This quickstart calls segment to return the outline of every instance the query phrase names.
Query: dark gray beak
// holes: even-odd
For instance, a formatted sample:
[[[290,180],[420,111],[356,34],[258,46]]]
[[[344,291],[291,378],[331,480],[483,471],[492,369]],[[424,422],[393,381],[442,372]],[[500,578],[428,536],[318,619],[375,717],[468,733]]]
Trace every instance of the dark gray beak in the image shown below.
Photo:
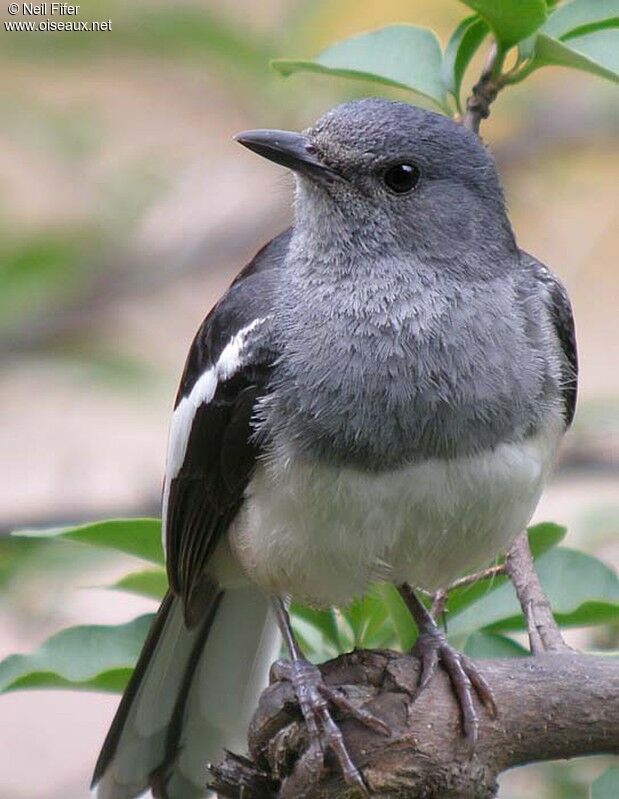
[[[338,177],[337,173],[320,160],[315,149],[307,136],[301,133],[277,130],[258,129],[241,132],[235,135],[234,139],[247,148],[268,159],[301,174],[320,179],[332,179]]]

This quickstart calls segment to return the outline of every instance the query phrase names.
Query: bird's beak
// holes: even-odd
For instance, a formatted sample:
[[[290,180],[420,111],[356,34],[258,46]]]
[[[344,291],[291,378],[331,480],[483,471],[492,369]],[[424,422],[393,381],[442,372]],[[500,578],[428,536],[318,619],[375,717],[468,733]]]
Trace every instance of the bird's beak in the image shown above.
[[[273,130],[259,129],[241,132],[235,135],[234,139],[247,148],[268,159],[301,174],[320,179],[330,179],[337,178],[338,174],[320,160],[315,149],[306,135],[296,132]]]

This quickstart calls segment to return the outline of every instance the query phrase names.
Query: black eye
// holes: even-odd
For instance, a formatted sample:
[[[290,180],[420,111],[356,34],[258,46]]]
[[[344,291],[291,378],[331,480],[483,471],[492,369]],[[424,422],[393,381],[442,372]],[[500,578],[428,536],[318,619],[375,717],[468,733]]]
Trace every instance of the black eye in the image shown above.
[[[384,174],[384,179],[385,183],[389,189],[398,194],[403,194],[409,192],[415,188],[420,178],[420,170],[412,164],[404,163],[390,166]]]

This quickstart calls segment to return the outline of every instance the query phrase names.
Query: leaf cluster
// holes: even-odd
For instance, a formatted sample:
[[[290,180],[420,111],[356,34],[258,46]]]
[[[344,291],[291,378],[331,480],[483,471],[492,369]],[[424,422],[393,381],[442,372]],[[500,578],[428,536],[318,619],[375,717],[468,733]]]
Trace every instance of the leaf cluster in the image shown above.
[[[578,69],[619,82],[619,0],[573,0],[559,5],[545,0],[461,0],[473,13],[462,20],[453,32],[443,51],[435,32],[410,24],[395,24],[353,36],[332,45],[311,59],[275,59],[270,63],[281,75],[288,76],[302,71],[359,79],[405,89],[428,99],[446,114],[462,110],[461,87],[468,67],[485,40],[491,39],[495,50],[490,67],[499,86],[517,83],[536,70],[551,65]],[[503,66],[512,52],[515,63],[505,72]]]

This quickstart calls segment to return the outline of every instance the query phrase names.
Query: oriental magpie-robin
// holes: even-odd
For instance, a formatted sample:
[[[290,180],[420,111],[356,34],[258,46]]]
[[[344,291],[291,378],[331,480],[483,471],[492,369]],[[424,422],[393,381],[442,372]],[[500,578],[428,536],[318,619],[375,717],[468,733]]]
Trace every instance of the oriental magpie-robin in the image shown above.
[[[473,741],[476,729],[475,697],[491,707],[491,692],[470,661],[450,648],[412,588],[435,589],[493,559],[528,524],[575,406],[577,365],[573,321],[568,297],[557,277],[516,245],[492,157],[474,134],[447,118],[406,104],[367,99],[335,107],[303,134],[256,129],[235,137],[244,146],[292,170],[296,177],[295,224],[264,247],[241,273],[202,324],[190,349],[172,417],[163,494],[163,529],[170,585],[105,742],[94,775],[99,799],[131,799],[150,787],[156,796],[190,799],[204,795],[204,764],[228,747],[243,746],[244,731],[278,645],[276,621],[291,659],[285,673],[292,681],[317,751],[332,748],[348,781],[364,793],[364,784],[330,715],[329,702],[346,702],[320,683],[319,673],[304,660],[289,625],[285,599],[290,596],[317,606],[344,605],[380,579],[397,584],[420,629],[418,644],[425,685],[439,662],[448,671],[461,706],[465,733]],[[364,724],[381,727],[369,713],[355,711]]]

